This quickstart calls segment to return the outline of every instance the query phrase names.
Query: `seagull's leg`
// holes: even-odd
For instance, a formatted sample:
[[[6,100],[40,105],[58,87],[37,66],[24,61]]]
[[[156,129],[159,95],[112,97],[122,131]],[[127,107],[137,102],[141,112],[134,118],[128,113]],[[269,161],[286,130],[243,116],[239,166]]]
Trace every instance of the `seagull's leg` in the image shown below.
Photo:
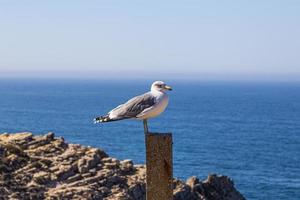
[[[147,119],[144,119],[143,121],[144,129],[144,133],[147,134],[148,134],[148,130]]]

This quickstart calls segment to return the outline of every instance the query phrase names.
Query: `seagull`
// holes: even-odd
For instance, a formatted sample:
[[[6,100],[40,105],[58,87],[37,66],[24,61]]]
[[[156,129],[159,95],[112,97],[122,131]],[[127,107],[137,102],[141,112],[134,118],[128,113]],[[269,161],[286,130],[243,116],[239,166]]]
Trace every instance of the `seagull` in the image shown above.
[[[136,119],[143,120],[144,130],[145,134],[148,134],[148,129],[147,120],[155,117],[161,114],[166,108],[168,104],[169,100],[168,94],[166,92],[167,90],[171,90],[173,89],[162,81],[155,81],[151,86],[151,90],[148,92],[138,96],[132,98],[125,103],[120,105],[113,109],[105,115],[94,118],[94,123],[101,123],[121,120],[128,119]]]

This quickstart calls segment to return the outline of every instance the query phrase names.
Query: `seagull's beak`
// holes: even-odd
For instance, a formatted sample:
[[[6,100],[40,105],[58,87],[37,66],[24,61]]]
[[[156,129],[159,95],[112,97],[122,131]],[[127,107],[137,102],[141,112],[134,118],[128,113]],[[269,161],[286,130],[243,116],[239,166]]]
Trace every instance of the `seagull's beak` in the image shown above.
[[[164,89],[172,91],[171,90],[173,89],[169,86],[167,84],[164,88]]]

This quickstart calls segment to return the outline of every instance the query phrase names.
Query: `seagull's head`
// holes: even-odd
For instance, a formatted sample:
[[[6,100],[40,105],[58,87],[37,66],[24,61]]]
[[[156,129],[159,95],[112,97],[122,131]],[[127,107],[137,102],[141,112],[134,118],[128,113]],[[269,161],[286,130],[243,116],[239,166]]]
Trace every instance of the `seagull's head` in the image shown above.
[[[163,92],[167,90],[172,90],[172,88],[162,81],[156,81],[152,84],[151,89],[151,91],[158,91]]]

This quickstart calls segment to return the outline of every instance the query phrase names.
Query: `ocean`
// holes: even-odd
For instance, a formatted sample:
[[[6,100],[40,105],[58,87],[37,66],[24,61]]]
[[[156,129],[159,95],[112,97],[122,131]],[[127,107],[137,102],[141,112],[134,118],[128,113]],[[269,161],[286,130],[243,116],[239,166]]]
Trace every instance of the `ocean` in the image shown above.
[[[153,132],[172,132],[174,143],[174,176],[183,179],[195,175],[203,180],[211,173],[227,175],[233,179],[236,188],[248,199],[272,200],[276,199],[295,200],[300,199],[300,83],[217,82],[210,82],[175,80],[170,80],[166,82],[173,87],[173,91],[169,92],[170,100],[167,110],[157,118],[148,121],[149,129]],[[134,96],[148,91],[152,81],[132,80],[105,80],[101,81],[91,80],[24,80],[2,79],[0,83],[0,132],[14,132],[29,131],[35,134],[42,134],[52,131],[58,136],[62,136],[70,143],[78,143],[102,148],[111,156],[121,159],[132,159],[136,164],[145,163],[145,152],[143,126],[141,121],[128,120],[102,124],[93,124],[93,118],[106,112]]]

